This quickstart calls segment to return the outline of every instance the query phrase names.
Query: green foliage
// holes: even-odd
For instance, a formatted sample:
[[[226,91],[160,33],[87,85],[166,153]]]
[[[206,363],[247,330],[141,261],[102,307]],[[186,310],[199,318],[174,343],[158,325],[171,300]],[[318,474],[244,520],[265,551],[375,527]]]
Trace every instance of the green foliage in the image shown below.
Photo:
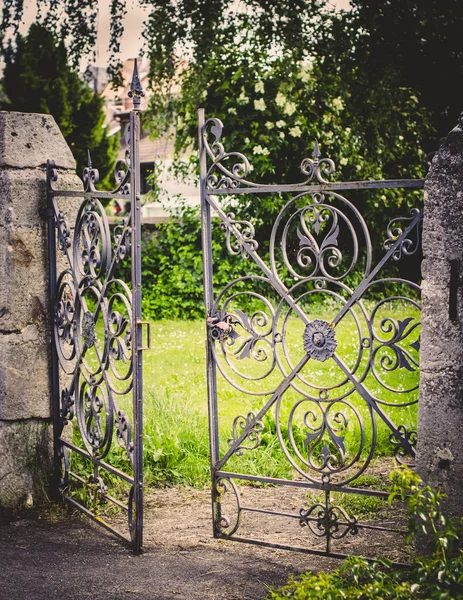
[[[262,3],[246,0],[231,15],[229,2],[216,2],[215,10],[208,13],[211,2],[187,3],[167,2],[153,8],[146,35],[153,43],[150,49],[153,94],[149,114],[152,131],[160,133],[174,123],[176,132],[176,148],[179,154],[196,143],[197,127],[196,108],[203,106],[207,115],[222,119],[225,125],[225,149],[243,152],[252,162],[252,180],[270,183],[301,181],[303,177],[299,170],[300,161],[312,153],[314,141],[318,138],[324,155],[333,158],[338,166],[340,180],[423,176],[424,151],[420,148],[422,138],[432,136],[433,129],[414,91],[410,87],[399,86],[393,70],[376,71],[368,86],[359,85],[359,65],[349,58],[360,36],[349,13],[343,17],[327,9],[324,2],[300,1],[296,3],[272,2]],[[262,221],[268,227],[284,200],[272,197],[253,202],[246,198],[240,201],[240,218],[254,217],[258,232]],[[381,194],[380,208],[376,197],[367,201],[370,212],[366,218],[385,212],[378,226],[384,232],[384,220],[397,216],[402,201],[397,191]],[[177,57],[188,52],[188,64]]]
[[[180,207],[170,221],[159,225],[159,229],[144,242],[142,251],[143,305],[143,314],[152,319],[198,319],[204,317],[201,236],[201,227],[198,209],[187,207]],[[242,264],[230,257],[224,243],[224,233],[216,225],[213,229],[212,249],[214,264],[214,282],[219,288],[223,287],[230,281],[243,274]],[[256,265],[249,261],[247,273],[258,272]]]
[[[272,592],[270,598],[274,600],[289,598],[297,600],[336,600],[341,599],[376,600],[380,598],[384,600],[409,600],[413,598],[449,600],[463,599],[463,554],[461,547],[463,540],[463,519],[451,519],[442,513],[440,503],[444,497],[442,493],[422,484],[419,476],[405,468],[399,468],[391,474],[393,489],[389,497],[391,505],[395,498],[399,497],[406,502],[409,513],[409,541],[418,531],[427,536],[432,546],[432,552],[430,556],[415,560],[408,569],[393,569],[390,561],[382,560],[371,562],[353,556],[346,560],[340,568],[330,573],[311,574],[307,573],[298,578],[294,578],[280,590]]]
[[[304,180],[300,167],[302,159],[312,154],[315,140],[319,141],[323,156],[333,158],[338,168],[330,179],[348,181],[375,179],[423,177],[425,155],[421,142],[435,135],[428,112],[413,89],[399,83],[394,69],[379,70],[362,58],[362,73],[353,57],[360,34],[352,13],[340,14],[328,9],[324,2],[301,0],[297,3],[244,1],[232,10],[228,2],[207,0],[193,4],[186,2],[166,2],[153,7],[144,37],[150,40],[151,76],[153,87],[150,107],[145,118],[156,137],[174,125],[177,158],[172,169],[188,177],[197,172],[197,155],[194,151],[188,168],[180,157],[197,146],[197,106],[204,106],[206,117],[216,117],[224,121],[224,150],[242,152],[251,162],[250,180],[264,183],[296,183]],[[402,190],[384,190],[377,192],[348,195],[366,219],[372,237],[376,261],[382,257],[387,224],[393,217],[408,216],[410,208],[421,205],[421,194],[404,194]],[[239,219],[250,220],[255,227],[260,256],[266,261],[271,228],[275,218],[289,198],[276,195],[236,196],[234,211]],[[418,280],[420,258],[419,254],[399,266],[403,277]],[[182,234],[177,243],[170,244],[171,252],[185,240]],[[168,259],[174,265],[176,256],[172,253]]]
[[[53,115],[72,151],[77,163],[77,170],[80,174],[87,163],[87,150],[91,151],[93,164],[99,169],[103,185],[114,165],[118,150],[118,136],[107,137],[107,129],[104,125],[103,99],[91,90],[80,78],[76,70],[69,66],[67,51],[63,42],[58,42],[52,33],[42,26],[32,24],[27,37],[17,36],[14,45],[11,41],[4,52],[5,65],[2,83],[4,93],[8,98],[8,102],[3,102],[2,109],[19,111],[44,113]]]

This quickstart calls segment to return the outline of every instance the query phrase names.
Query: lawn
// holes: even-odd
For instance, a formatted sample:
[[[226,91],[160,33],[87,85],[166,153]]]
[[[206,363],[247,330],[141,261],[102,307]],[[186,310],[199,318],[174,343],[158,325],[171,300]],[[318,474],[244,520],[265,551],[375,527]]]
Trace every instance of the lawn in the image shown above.
[[[144,419],[145,477],[148,484],[176,483],[200,486],[207,482],[209,469],[209,451],[207,413],[207,394],[205,360],[205,325],[201,322],[188,322],[158,321],[152,323],[152,349],[144,354]],[[274,406],[263,420],[265,428],[261,435],[262,442],[258,448],[232,458],[227,465],[228,470],[274,477],[291,477],[293,470],[284,456],[275,433]],[[227,449],[235,418],[262,407],[269,396],[248,395],[231,385],[219,374],[218,379],[219,401],[219,428],[222,456]],[[417,391],[410,394],[397,394],[380,385],[371,373],[365,380],[365,386],[379,399],[393,406],[382,406],[394,423],[412,429],[416,426],[417,404],[403,407],[395,405],[416,397]],[[347,364],[352,367],[357,358],[358,340],[353,329],[353,323],[346,319],[336,327],[338,350]],[[340,371],[331,359],[324,362],[310,361],[303,372],[304,379],[325,386],[334,381],[341,381]],[[391,371],[383,370],[387,386],[392,389],[404,390],[418,382],[419,372],[402,363],[402,367]],[[300,357],[303,327],[299,320],[293,319],[288,327],[286,339],[290,360],[294,364]],[[389,440],[390,431],[381,419],[377,418],[378,429],[375,456],[391,455],[393,447]],[[369,410],[364,400],[355,393],[349,397],[364,421],[367,445],[372,436]],[[283,436],[287,431],[286,423],[292,406],[302,394],[295,390],[288,390],[281,403],[281,417]],[[388,313],[398,323],[404,323],[408,317],[414,317],[412,324],[419,321],[419,311],[407,305]],[[234,362],[246,377],[258,375],[262,365],[249,359]],[[350,427],[345,436],[346,449],[356,453],[360,435],[359,427]],[[419,339],[419,327],[398,345],[416,359],[418,355],[409,347]],[[293,417],[302,436],[300,447],[303,452],[305,431],[302,413]],[[276,367],[268,379],[275,386],[282,378],[281,371]],[[255,393],[265,388],[265,382],[249,382],[249,389]],[[376,363],[386,356],[386,367],[392,352],[386,346],[378,355]],[[352,410],[338,403],[351,420],[356,421]],[[247,380],[235,375],[234,382],[240,386]],[[367,360],[365,352],[358,371],[362,372]],[[325,308],[323,317],[329,318]]]
[[[202,321],[152,321],[151,326],[151,349],[144,352],[144,477],[147,486],[183,484],[201,487],[209,482],[209,452],[205,350],[206,327]],[[235,354],[249,334],[240,326],[234,327],[241,337],[227,349],[231,357],[226,364],[216,341],[221,369],[235,385],[229,384],[218,371],[219,425],[221,456],[228,450],[235,417],[260,410],[283,377],[282,370],[286,372],[304,356],[302,340],[304,326],[299,319],[292,317],[286,321],[285,353],[280,343],[280,367],[275,366],[268,377],[254,382],[251,378],[262,374],[272,360],[258,361]],[[371,372],[364,379],[364,385],[377,398],[386,403],[382,407],[394,423],[412,429],[416,427],[417,405],[399,406],[402,402],[416,398],[418,392],[403,393],[417,384],[419,373],[410,360],[404,361],[403,356],[418,360],[419,327],[412,328],[419,320],[419,310],[408,302],[387,310],[380,318],[391,317],[398,327],[407,327],[410,334],[398,342],[397,346],[409,354],[399,354],[400,368],[388,370],[395,360],[395,352],[377,340],[373,345],[379,348],[375,363],[387,387],[380,385]],[[304,367],[296,389],[290,388],[281,399],[279,420],[284,441],[295,463],[304,471],[303,461],[290,446],[288,420],[295,402],[302,400],[292,417],[293,440],[303,458],[307,459],[307,434],[319,427],[322,417],[318,403],[304,398],[304,393],[316,398],[327,389],[331,397],[330,385],[341,383],[345,377],[331,358],[323,362],[312,360]],[[258,447],[231,457],[224,470],[269,477],[290,478],[297,474],[285,456],[276,434],[275,404],[263,419],[263,426]],[[343,437],[347,457],[355,455],[360,448],[360,458],[366,458],[373,434],[369,406],[356,392],[347,397],[352,406],[343,403],[342,399],[334,403],[331,409],[331,426]],[[336,326],[337,352],[351,370],[358,360],[357,377],[366,369],[369,351],[363,352],[359,360],[359,342],[366,332],[359,332],[353,315],[348,315]],[[390,456],[394,449],[389,439],[391,431],[378,416],[375,456]],[[107,462],[126,471],[131,471],[125,451],[114,443]],[[311,318],[333,319],[336,308],[324,306],[311,310]],[[325,440],[332,452],[340,451],[326,432],[314,453],[315,458],[320,455]],[[130,394],[117,398],[119,407],[131,415],[131,398]],[[388,340],[392,337],[386,320],[384,329],[377,327],[378,339]],[[360,447],[361,437],[359,418],[364,422],[364,449]],[[349,426],[339,433],[342,423],[341,411],[349,421]],[[346,391],[350,386],[344,383],[337,390]],[[379,369],[381,361],[386,368]],[[79,445],[78,434],[74,440]]]

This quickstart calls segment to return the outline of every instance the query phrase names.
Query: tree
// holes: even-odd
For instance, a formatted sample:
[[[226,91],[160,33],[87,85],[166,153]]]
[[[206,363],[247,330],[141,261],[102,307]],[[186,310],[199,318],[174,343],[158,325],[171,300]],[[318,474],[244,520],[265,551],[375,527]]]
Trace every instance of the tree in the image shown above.
[[[2,83],[4,92],[8,98],[8,102],[3,102],[3,109],[52,114],[61,130],[76,159],[78,172],[81,173],[87,162],[87,149],[91,151],[93,163],[99,168],[102,181],[109,175],[114,165],[118,150],[118,136],[107,137],[107,129],[104,125],[103,99],[83,82],[76,71],[69,66],[66,47],[63,42],[57,42],[53,34],[41,25],[32,24],[27,37],[17,36],[14,44],[10,41],[4,53],[5,65]]]
[[[399,84],[394,71],[377,72],[375,81],[365,87],[357,64],[351,58],[359,34],[347,15],[339,15],[326,9],[321,2],[266,2],[267,12],[259,11],[264,3],[247,0],[247,8],[240,14],[227,12],[226,2],[180,3],[179,13],[174,12],[174,3],[164,3],[153,10],[148,28],[152,39],[151,76],[155,83],[150,112],[153,130],[160,131],[174,122],[176,134],[176,147],[179,154],[197,141],[196,107],[203,106],[207,115],[223,119],[226,150],[243,152],[252,164],[251,180],[267,183],[293,183],[304,180],[300,167],[302,159],[310,156],[317,139],[324,156],[334,159],[338,169],[331,179],[346,180],[421,177],[425,175],[425,154],[421,142],[435,135],[428,112],[419,102],[414,90]],[[382,254],[387,224],[394,217],[407,214],[418,201],[417,195],[388,190],[380,193],[356,194],[354,201],[366,218],[375,241],[378,256]],[[240,198],[239,218],[253,218],[260,248],[264,250],[274,218],[286,199],[273,196],[256,200],[246,196]],[[189,54],[188,62],[175,58],[179,55]],[[194,153],[191,162],[198,163]]]
[[[397,85],[411,88],[419,99],[419,103],[429,111],[438,137],[444,136],[456,123],[458,116],[463,109],[463,46],[461,42],[461,33],[463,26],[463,3],[459,0],[409,0],[405,2],[398,0],[350,0],[354,10],[346,17],[351,20],[358,34],[351,58],[352,62],[356,63],[359,71],[368,71],[372,81],[377,73],[394,72],[397,77]],[[437,141],[435,137],[424,141],[428,151],[436,149]]]

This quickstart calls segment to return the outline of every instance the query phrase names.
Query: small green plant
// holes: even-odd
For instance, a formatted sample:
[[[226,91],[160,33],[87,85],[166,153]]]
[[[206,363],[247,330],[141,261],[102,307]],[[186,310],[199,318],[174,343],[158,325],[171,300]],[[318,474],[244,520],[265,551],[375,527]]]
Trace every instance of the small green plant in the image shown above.
[[[463,598],[463,553],[461,549],[463,538],[463,518],[452,519],[442,513],[440,505],[445,494],[423,485],[418,475],[405,468],[399,468],[392,472],[391,479],[393,486],[389,499],[390,505],[396,498],[400,498],[406,503],[409,515],[407,541],[411,541],[419,531],[428,540],[431,550],[430,555],[416,559],[408,569],[394,569],[390,561],[386,560],[369,561],[356,557],[349,557],[340,568],[330,573],[307,573],[298,578],[293,578],[280,590],[271,592],[270,599],[275,600],[291,598],[297,600],[336,600],[340,599],[377,600],[399,600],[422,599],[457,600]]]

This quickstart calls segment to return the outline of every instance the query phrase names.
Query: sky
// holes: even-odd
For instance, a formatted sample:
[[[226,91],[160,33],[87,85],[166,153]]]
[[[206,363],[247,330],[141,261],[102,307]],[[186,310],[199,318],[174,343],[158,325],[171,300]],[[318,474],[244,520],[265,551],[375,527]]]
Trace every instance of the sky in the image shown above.
[[[127,0],[127,14],[124,21],[125,32],[121,44],[121,56],[122,60],[138,56],[143,43],[141,35],[143,27],[143,23],[150,9],[141,7],[136,0]],[[108,55],[107,51],[109,40],[110,4],[110,0],[99,0],[98,31],[98,37],[96,51],[96,65],[102,67],[107,65]],[[35,18],[36,10],[36,5],[35,0],[25,0],[25,6],[23,23],[19,30],[24,35]],[[331,4],[340,9],[349,9],[349,0],[331,0]]]

